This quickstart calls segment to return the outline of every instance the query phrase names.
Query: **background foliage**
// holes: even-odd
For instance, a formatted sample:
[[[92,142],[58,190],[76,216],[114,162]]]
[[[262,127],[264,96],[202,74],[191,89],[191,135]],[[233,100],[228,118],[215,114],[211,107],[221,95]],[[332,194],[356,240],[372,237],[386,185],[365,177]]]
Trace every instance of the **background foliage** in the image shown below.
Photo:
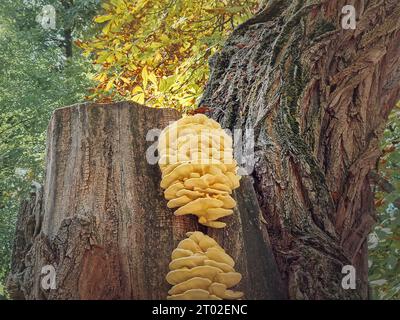
[[[182,109],[194,108],[196,100],[200,95],[208,76],[207,59],[222,46],[223,41],[236,25],[250,17],[257,7],[257,1],[231,0],[216,1],[156,0],[1,0],[0,5],[0,275],[0,299],[5,295],[4,282],[9,269],[9,262],[16,217],[21,199],[27,196],[32,182],[42,182],[46,128],[52,111],[56,108],[91,99],[103,101],[126,99],[157,107],[161,106]],[[400,247],[400,171],[400,107],[391,114],[382,144],[383,156],[377,168],[375,187],[378,223],[369,240],[370,256],[370,282],[373,289],[373,297],[381,299],[400,299],[400,265],[398,260]],[[56,7],[56,30],[45,30],[36,22],[36,17],[47,3]]]
[[[369,251],[370,283],[373,289],[373,297],[380,299],[400,299],[400,191],[400,102],[390,115],[388,124],[384,134],[384,138],[382,142],[382,149],[383,153],[379,165],[379,171],[381,178],[377,184],[376,189],[376,205],[378,213],[378,222],[374,230],[370,235],[369,240]]]
[[[88,27],[98,5],[98,1],[55,1],[1,0],[0,5],[0,166],[0,296],[4,294],[4,281],[9,269],[10,252],[16,217],[21,199],[26,196],[33,181],[41,182],[43,173],[43,158],[45,146],[45,133],[51,113],[54,108],[71,104],[82,100],[90,85],[88,74],[91,68],[90,64],[84,63],[80,55],[67,56],[67,47],[72,43],[65,40],[66,29],[72,37],[82,36],[83,32],[88,33]],[[57,10],[55,30],[45,30],[37,23],[36,18],[45,4],[52,4]]]
[[[95,78],[98,82],[90,98],[108,101],[119,97],[155,107],[168,107],[180,109],[192,108],[200,95],[208,76],[208,68],[207,61],[210,56],[220,49],[226,36],[240,23],[248,19],[256,9],[258,1],[252,0],[201,0],[197,1],[187,0],[139,0],[135,1],[121,0],[110,0],[102,4],[103,14],[96,17],[95,21],[103,26],[102,32],[88,42],[77,42],[83,48],[86,55],[92,57],[97,72]]]

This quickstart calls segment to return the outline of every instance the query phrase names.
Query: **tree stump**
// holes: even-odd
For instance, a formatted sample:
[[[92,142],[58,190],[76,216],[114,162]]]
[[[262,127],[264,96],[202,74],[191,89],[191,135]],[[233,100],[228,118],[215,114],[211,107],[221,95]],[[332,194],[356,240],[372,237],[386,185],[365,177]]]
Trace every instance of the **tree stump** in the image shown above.
[[[161,129],[180,117],[179,112],[168,109],[153,109],[131,103],[122,102],[111,104],[82,104],[55,110],[48,129],[45,183],[43,188],[38,187],[30,199],[22,204],[17,224],[8,289],[13,299],[165,299],[169,286],[165,280],[172,251],[188,231],[200,230],[213,236],[237,262],[237,270],[243,274],[243,280],[237,289],[244,290],[246,299],[277,299],[285,297],[265,229],[261,227],[261,213],[250,178],[244,178],[240,187],[235,193],[238,205],[234,215],[226,219],[228,227],[222,230],[209,230],[198,225],[193,216],[175,217],[172,210],[168,209],[160,185],[161,175],[158,165],[146,161],[146,153],[155,142],[145,140],[150,129]],[[55,286],[49,288],[43,285],[49,266],[55,270]]]

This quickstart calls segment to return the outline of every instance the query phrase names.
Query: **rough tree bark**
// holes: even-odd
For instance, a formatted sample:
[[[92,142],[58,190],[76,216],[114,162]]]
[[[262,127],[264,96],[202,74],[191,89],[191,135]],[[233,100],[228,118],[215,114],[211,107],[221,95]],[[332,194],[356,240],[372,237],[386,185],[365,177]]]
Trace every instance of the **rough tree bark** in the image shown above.
[[[165,299],[169,286],[165,280],[172,251],[188,231],[198,230],[199,226],[193,216],[175,217],[167,207],[160,185],[161,176],[158,165],[149,163],[146,159],[146,151],[154,142],[145,140],[150,129],[161,129],[180,116],[177,111],[163,109],[152,109],[129,103],[117,103],[108,105],[84,104],[55,110],[48,129],[45,184],[32,193],[32,199],[23,203],[19,214],[12,258],[12,268],[8,283],[8,291],[13,299]],[[226,219],[230,227],[211,233],[237,261],[237,270],[243,274],[243,279],[238,289],[244,290],[247,299],[263,299],[284,298],[285,294],[270,246],[266,230],[261,227],[261,213],[251,181],[245,178],[235,195],[238,205],[234,215]],[[47,265],[53,266],[56,273],[56,288],[48,290],[42,286],[42,268]]]
[[[256,161],[253,175],[258,199],[278,264],[289,298],[298,299],[368,298],[367,273],[367,252],[366,237],[375,221],[374,204],[368,174],[380,156],[379,140],[389,113],[400,97],[400,4],[398,0],[317,1],[269,0],[255,16],[237,28],[227,41],[223,50],[210,59],[211,76],[200,105],[211,108],[210,115],[227,128],[254,128]],[[341,266],[350,264],[356,267],[357,285],[356,290],[343,290],[341,286]],[[349,3],[356,7],[357,23],[355,30],[344,30],[341,26],[341,8]]]

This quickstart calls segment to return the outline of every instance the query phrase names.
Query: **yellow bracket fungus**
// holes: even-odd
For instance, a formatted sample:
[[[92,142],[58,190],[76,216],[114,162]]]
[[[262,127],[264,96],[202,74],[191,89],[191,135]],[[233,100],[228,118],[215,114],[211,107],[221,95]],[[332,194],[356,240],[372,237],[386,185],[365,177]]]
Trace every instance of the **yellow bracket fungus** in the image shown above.
[[[228,290],[239,283],[242,277],[240,273],[236,272],[234,268],[235,262],[215,240],[199,231],[186,233],[188,238],[181,241],[171,255],[172,260],[169,266],[170,271],[166,277],[167,282],[173,286],[168,292],[169,296],[166,299],[173,300],[219,300],[223,299],[232,300],[243,298],[243,292]]]
[[[186,116],[166,127],[161,133],[158,146],[159,156],[159,164],[162,174],[161,188],[165,189],[164,195],[168,202],[167,207],[176,208],[175,215],[182,215],[192,214],[198,216],[198,222],[206,226],[217,228],[223,228],[227,224],[216,220],[232,214],[236,203],[231,195],[233,190],[239,187],[240,176],[237,175],[237,164],[233,158],[232,139],[220,126],[217,122],[202,114],[197,114],[193,116]]]

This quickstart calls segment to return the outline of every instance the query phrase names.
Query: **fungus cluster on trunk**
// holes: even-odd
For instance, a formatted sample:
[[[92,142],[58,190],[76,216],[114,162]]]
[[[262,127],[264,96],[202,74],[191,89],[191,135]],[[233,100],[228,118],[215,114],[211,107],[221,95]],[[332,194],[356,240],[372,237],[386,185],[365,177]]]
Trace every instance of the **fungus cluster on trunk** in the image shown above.
[[[169,266],[170,271],[166,277],[167,282],[174,286],[169,290],[167,299],[188,300],[218,300],[225,299],[232,300],[242,298],[243,292],[228,290],[239,283],[242,277],[240,273],[236,272],[234,268],[235,262],[215,240],[199,231],[187,233],[188,238],[181,241],[171,255],[172,260]]]
[[[160,157],[159,163],[162,174],[161,188],[165,189],[164,194],[170,208],[178,208],[174,215],[181,215],[192,214],[197,216],[199,223],[209,227],[218,228],[226,227],[226,223],[216,220],[232,214],[236,203],[231,195],[233,190],[239,187],[240,176],[237,175],[237,163],[233,158],[232,139],[221,127],[218,123],[202,114],[198,114],[194,116],[187,116],[173,123],[164,129],[160,136],[158,149]]]
[[[237,173],[237,164],[233,157],[232,139],[221,127],[217,122],[202,114],[197,114],[193,116],[185,116],[166,127],[162,132],[159,139],[158,149],[160,158],[159,163],[162,174],[161,188],[165,189],[164,196],[168,200],[167,207],[176,209],[174,215],[183,215],[192,214],[197,216],[200,224],[214,228],[225,228],[226,223],[217,220],[233,213],[236,202],[231,195],[233,190],[239,187],[240,177]],[[199,231],[187,233],[188,238],[181,241],[178,246],[172,253],[172,260],[169,266],[170,271],[166,277],[167,282],[174,286],[169,290],[167,299],[187,300],[222,299],[239,299],[243,296],[243,292],[228,290],[239,283],[242,277],[234,268],[235,262],[215,240]]]

